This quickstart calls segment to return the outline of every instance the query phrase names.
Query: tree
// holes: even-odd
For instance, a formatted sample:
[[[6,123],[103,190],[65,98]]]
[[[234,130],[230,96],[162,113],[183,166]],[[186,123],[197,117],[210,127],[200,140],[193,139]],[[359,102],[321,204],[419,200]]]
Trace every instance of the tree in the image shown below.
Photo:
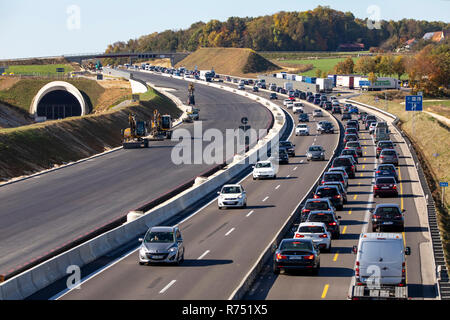
[[[363,56],[358,59],[355,65],[355,71],[364,75],[366,75],[370,73],[371,72],[376,72],[376,67],[375,62],[372,58],[367,56]]]
[[[394,58],[390,55],[384,55],[386,56],[382,56],[381,60],[380,60],[378,68],[379,73],[383,75],[390,75],[395,73],[394,68],[393,70]]]
[[[350,56],[343,61],[337,63],[334,70],[336,74],[353,74],[354,70],[354,63],[352,58]]]
[[[374,72],[370,72],[368,76],[368,80],[369,80],[371,84],[373,84],[377,81],[377,77],[375,73]]]
[[[405,60],[404,56],[397,56],[393,59],[393,63],[392,67],[393,73],[395,73],[397,76],[399,80],[406,71]]]
[[[322,74],[322,70],[318,68],[316,68],[315,75],[317,78],[320,78]]]

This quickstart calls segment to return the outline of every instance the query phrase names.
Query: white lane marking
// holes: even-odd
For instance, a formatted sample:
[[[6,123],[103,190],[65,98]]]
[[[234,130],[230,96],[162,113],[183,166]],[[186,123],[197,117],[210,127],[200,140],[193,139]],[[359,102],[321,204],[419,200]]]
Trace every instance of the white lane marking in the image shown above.
[[[199,260],[200,260],[206,256],[210,251],[211,250],[206,250],[201,256],[196,259]]]
[[[269,197],[270,196],[266,196],[262,201],[263,202],[265,202]]]
[[[255,212],[253,211],[255,210],[252,210],[245,216],[248,217]]]
[[[297,168],[298,167],[294,167],[293,170],[295,171]]]
[[[303,163],[304,161],[305,160],[301,160],[300,163]]]
[[[162,294],[163,293],[171,287],[176,281],[177,280],[172,280],[172,281],[158,293]]]
[[[290,174],[285,177],[289,178],[290,176]]]
[[[234,228],[231,229],[224,235],[227,236],[236,229]]]
[[[281,186],[279,185],[277,185],[275,189],[276,190]]]

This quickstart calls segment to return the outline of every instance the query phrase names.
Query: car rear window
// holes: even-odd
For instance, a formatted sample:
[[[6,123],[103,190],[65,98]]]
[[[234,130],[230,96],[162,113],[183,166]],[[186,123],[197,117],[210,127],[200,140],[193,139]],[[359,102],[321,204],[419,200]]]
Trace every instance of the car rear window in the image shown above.
[[[392,147],[393,147],[393,144],[390,142],[380,142],[379,145],[379,147],[383,148]]]
[[[303,241],[283,241],[280,247],[281,250],[301,250],[312,251],[312,243],[308,241],[309,242]]]
[[[308,221],[313,222],[330,222],[334,220],[333,216],[330,214],[312,214],[308,217]]]
[[[317,210],[329,210],[328,203],[324,201],[310,201],[305,204],[305,209],[312,210],[312,211]]]
[[[341,181],[343,178],[341,173],[333,172],[328,172],[324,174],[324,180]]]
[[[321,188],[316,191],[316,195],[318,195],[323,198],[333,196],[337,194],[338,194],[338,192],[336,188],[332,187],[326,188]]]
[[[390,214],[399,215],[401,214],[399,210],[399,208],[395,207],[379,207],[376,211],[377,214]]]
[[[298,232],[303,233],[325,233],[325,231],[324,227],[320,226],[301,226],[298,230]]]
[[[345,158],[336,158],[333,162],[333,166],[337,167],[342,166],[350,166],[352,165],[350,160]]]
[[[360,251],[361,255],[359,260],[368,263],[372,263],[379,264],[380,262],[385,263],[390,263],[402,260],[402,254],[403,246],[401,241],[377,240],[379,241],[367,241],[363,242]]]
[[[383,155],[396,155],[396,152],[393,150],[384,150],[382,151]]]
[[[376,184],[394,184],[395,182],[394,178],[379,178],[376,180]]]

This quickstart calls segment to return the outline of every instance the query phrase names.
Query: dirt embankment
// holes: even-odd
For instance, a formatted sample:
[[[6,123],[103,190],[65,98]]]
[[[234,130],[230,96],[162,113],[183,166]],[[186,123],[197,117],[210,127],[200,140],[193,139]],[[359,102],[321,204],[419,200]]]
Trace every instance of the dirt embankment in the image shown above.
[[[188,56],[177,64],[176,67],[184,66],[193,71],[196,66],[198,70],[210,70],[212,67],[216,73],[240,76],[245,76],[249,77],[259,73],[271,71],[280,70],[281,68],[266,59],[251,49],[233,48],[201,48]]]
[[[142,101],[139,105],[108,112],[102,114],[77,117],[8,129],[0,129],[0,182],[16,177],[33,173],[87,157],[121,145],[121,130],[128,127],[128,116],[130,112],[135,113],[138,119],[151,119],[153,111],[156,107],[163,114],[168,114],[177,119],[182,113],[172,101],[158,92],[150,101]]]

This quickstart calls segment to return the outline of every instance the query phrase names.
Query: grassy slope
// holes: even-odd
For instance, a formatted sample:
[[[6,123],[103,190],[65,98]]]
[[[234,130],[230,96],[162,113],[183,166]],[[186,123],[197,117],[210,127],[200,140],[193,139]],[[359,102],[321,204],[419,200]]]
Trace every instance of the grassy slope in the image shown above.
[[[30,107],[33,98],[42,87],[53,80],[49,79],[23,79],[16,83],[11,88],[0,91],[0,101],[4,101],[8,104],[19,108],[28,111]],[[96,81],[85,79],[66,79],[65,81],[72,84],[89,97],[90,103],[95,109],[98,99],[105,89],[96,83]]]
[[[420,151],[423,162],[425,161],[433,181],[429,181],[430,188],[436,198],[441,199],[441,188],[438,187],[440,181],[450,181],[450,167],[449,163],[450,155],[450,135],[449,128],[442,125],[432,117],[424,113],[417,112],[414,119],[414,135],[412,131],[412,113],[404,111],[406,106],[400,103],[405,100],[400,98],[392,101],[388,101],[388,112],[395,114],[400,118],[402,128],[413,141],[416,150]],[[447,261],[450,261],[450,217],[448,213],[450,208],[450,192],[445,192],[445,211],[440,211],[440,216],[441,228],[447,253]],[[374,95],[377,93],[365,93],[363,96],[352,98],[364,103],[373,105],[385,110],[385,101],[381,99],[378,104],[374,102]],[[429,102],[423,107],[427,110],[433,110],[433,102]],[[448,105],[448,101],[440,104]],[[438,158],[432,155],[438,153]],[[439,105],[439,101],[434,103]]]
[[[239,76],[248,76],[255,73],[280,69],[280,68],[258,55],[252,49],[230,48],[200,48],[177,64],[175,67],[184,66],[192,70],[197,66],[197,70],[208,70],[212,68],[218,73]]]
[[[137,105],[98,115],[90,115],[82,117],[76,117],[8,129],[0,129],[0,181],[42,170],[68,162],[75,161],[121,145],[121,129],[128,127],[128,116],[129,112],[135,113],[139,119],[151,119],[155,107],[163,114],[170,114],[175,118],[179,117],[181,112],[172,101],[158,92],[152,90],[144,98],[149,99]]]
[[[311,63],[314,67],[312,70],[302,73],[302,75],[310,76],[315,77],[316,75],[316,69],[320,69],[322,71],[328,72],[332,72],[332,71],[334,67],[338,62],[343,61],[346,59],[344,58],[324,58],[320,59],[310,59],[288,60],[284,60],[284,62],[291,64],[302,64],[306,65]],[[358,58],[352,58],[355,64]]]
[[[49,65],[20,65],[8,66],[10,67],[4,71],[8,73],[12,72],[17,75],[20,74],[28,74],[26,75],[38,73],[39,74],[47,74],[54,75],[61,74],[56,72],[56,68],[64,68],[64,73],[68,73],[74,70],[72,66],[69,64],[53,64]]]

